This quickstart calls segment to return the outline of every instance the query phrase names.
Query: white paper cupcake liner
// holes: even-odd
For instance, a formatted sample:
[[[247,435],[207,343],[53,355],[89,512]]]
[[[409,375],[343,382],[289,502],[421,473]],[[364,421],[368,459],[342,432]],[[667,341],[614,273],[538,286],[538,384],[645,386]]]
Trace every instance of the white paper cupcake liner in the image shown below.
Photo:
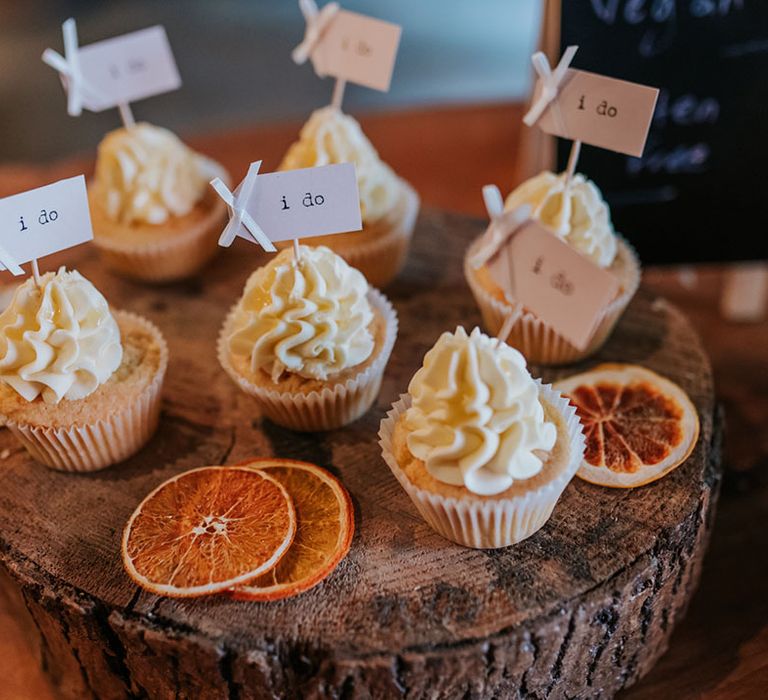
[[[372,287],[382,288],[389,284],[401,271],[406,262],[420,206],[420,198],[411,186],[403,181],[404,191],[403,200],[396,217],[392,219],[389,230],[371,239],[339,250],[339,254],[353,267],[361,271]]]
[[[383,374],[397,336],[398,322],[396,312],[385,296],[375,289],[369,287],[368,300],[379,313],[385,326],[385,338],[373,362],[359,373],[343,382],[308,393],[281,391],[257,385],[238,373],[232,365],[226,341],[237,304],[232,307],[221,329],[217,347],[219,361],[226,372],[242,390],[256,399],[262,414],[276,424],[298,431],[321,431],[334,429],[352,422],[367,412],[378,396]]]
[[[116,410],[91,424],[77,424],[59,427],[33,426],[8,419],[6,425],[35,460],[53,469],[74,472],[92,472],[120,462],[135,454],[152,436],[158,425],[161,403],[162,387],[168,360],[168,350],[162,335],[156,326],[142,317],[128,312],[115,312],[115,317],[130,318],[132,322],[141,325],[154,336],[161,348],[160,364],[155,376],[135,402],[125,405],[116,397]]]
[[[506,341],[511,346],[519,349],[529,362],[544,365],[568,364],[585,358],[596,352],[607,340],[616,324],[639,287],[641,276],[641,266],[636,252],[626,240],[618,236],[618,253],[626,263],[627,273],[622,280],[622,292],[604,310],[592,338],[584,349],[579,349],[533,313],[526,309],[514,324]],[[478,280],[475,271],[470,262],[479,244],[479,238],[472,243],[465,255],[464,264],[465,277],[481,312],[486,331],[491,335],[497,334],[502,327],[511,307],[488,291]]]
[[[172,236],[161,236],[149,243],[138,244],[131,240],[129,231],[124,237],[99,236],[97,230],[93,240],[107,266],[114,271],[131,279],[152,283],[164,283],[186,278],[196,274],[218,252],[218,240],[227,220],[226,204],[214,192],[206,190],[205,197],[210,204],[210,210],[202,220]],[[222,167],[210,161],[211,172],[229,184],[230,177]]]
[[[568,439],[570,452],[567,465],[545,484],[520,496],[482,499],[469,496],[464,499],[443,496],[415,486],[401,468],[394,455],[392,443],[395,426],[400,417],[410,407],[411,397],[405,393],[381,422],[379,435],[383,458],[426,522],[442,536],[460,545],[481,549],[505,547],[520,542],[533,534],[543,526],[549,518],[557,501],[581,464],[585,447],[585,440],[575,408],[549,385],[545,385],[538,380],[540,398],[563,417],[566,435],[558,435],[558,439]]]

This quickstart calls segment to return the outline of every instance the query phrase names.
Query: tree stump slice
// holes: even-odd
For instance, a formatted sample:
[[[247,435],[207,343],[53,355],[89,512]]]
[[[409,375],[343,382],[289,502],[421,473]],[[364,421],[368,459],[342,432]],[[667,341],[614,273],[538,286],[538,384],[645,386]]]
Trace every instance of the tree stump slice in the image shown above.
[[[612,490],[573,480],[543,530],[519,545],[496,551],[467,550],[442,539],[425,524],[380,457],[377,441],[378,424],[442,331],[481,322],[461,272],[463,251],[483,227],[481,222],[429,211],[421,216],[407,269],[387,291],[400,316],[400,334],[376,405],[366,416],[345,429],[318,435],[296,434],[260,419],[250,398],[236,389],[215,360],[215,341],[226,312],[240,294],[249,273],[265,260],[255,247],[241,241],[222,253],[201,279],[168,287],[147,287],[120,280],[102,269],[92,249],[74,250],[69,260],[101,289],[113,305],[145,315],[163,330],[171,351],[160,430],[147,447],[127,462],[91,475],[71,475],[51,471],[33,462],[7,431],[0,431],[2,482],[0,490],[0,573],[39,642],[41,663],[65,698],[260,698],[607,697],[637,680],[664,653],[674,626],[683,613],[697,582],[713,516],[720,477],[719,444],[710,367],[697,335],[680,311],[641,290],[599,357],[568,369],[532,371],[550,381],[603,360],[639,363],[670,377],[689,393],[701,416],[701,439],[687,462],[659,482],[635,490]],[[233,463],[258,454],[306,459],[328,468],[345,482],[355,502],[357,530],[349,556],[323,584],[293,599],[272,603],[244,603],[221,597],[186,600],[164,599],[139,590],[121,569],[120,538],[124,524],[141,499],[167,477],[197,466]]]

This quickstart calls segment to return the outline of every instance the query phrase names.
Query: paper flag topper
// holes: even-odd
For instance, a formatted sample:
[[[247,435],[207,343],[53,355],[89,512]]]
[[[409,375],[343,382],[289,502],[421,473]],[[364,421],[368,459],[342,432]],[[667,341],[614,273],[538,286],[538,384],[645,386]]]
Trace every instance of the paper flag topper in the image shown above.
[[[300,64],[310,58],[317,74],[323,77],[329,75],[341,80],[352,82],[381,91],[388,91],[400,41],[401,27],[392,23],[340,9],[338,3],[331,2],[319,10],[314,0],[300,0],[300,6],[306,22],[305,38],[292,54],[294,61]]]
[[[258,244],[268,251],[274,251],[273,242],[362,230],[362,223],[355,167],[351,162],[258,175],[260,161],[251,165],[245,178],[232,194],[218,177],[210,183],[230,208],[230,220],[218,241],[221,246],[230,246],[236,235]]]
[[[84,175],[80,175],[15,195],[0,199],[0,264],[16,275],[23,274],[20,265],[88,241],[93,237]]]
[[[527,205],[514,210],[504,211],[501,195],[497,187],[490,185],[483,188],[483,194],[491,223],[471,261],[473,268],[485,266],[494,282],[501,288],[507,301],[512,306],[508,322],[499,334],[500,339],[505,339],[514,321],[522,312],[523,307],[529,309],[580,349],[584,349],[592,336],[606,306],[618,293],[619,283],[612,274],[600,268],[564,241],[529,218],[531,210]]]
[[[526,204],[513,210],[505,211],[503,199],[499,189],[494,185],[486,185],[483,189],[483,198],[491,223],[482,238],[481,245],[471,261],[473,267],[478,268],[484,265],[495,256],[508,240],[530,217],[532,210],[531,206]],[[510,278],[509,285],[499,285],[506,289],[512,289],[512,282]]]
[[[82,107],[97,112],[180,88],[181,81],[165,29],[159,25],[95,43],[82,47],[78,47],[75,21],[69,18],[63,26],[65,57],[49,48],[43,53],[43,61],[61,73],[67,91],[68,103],[68,113],[72,116],[79,116]]]
[[[538,77],[531,108],[523,119],[528,126],[536,124],[546,133],[638,157],[642,156],[659,92],[658,89],[585,71],[568,68],[578,47],[570,46],[553,72],[543,52],[534,53],[532,61]]]

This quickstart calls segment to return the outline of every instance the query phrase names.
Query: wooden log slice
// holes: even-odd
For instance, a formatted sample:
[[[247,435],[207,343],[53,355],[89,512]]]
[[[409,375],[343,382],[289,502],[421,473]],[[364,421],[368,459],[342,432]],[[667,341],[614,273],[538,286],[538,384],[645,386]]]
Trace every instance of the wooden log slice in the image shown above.
[[[640,363],[672,378],[689,393],[701,416],[701,439],[687,462],[661,481],[636,490],[610,490],[574,479],[545,527],[524,543],[499,551],[464,549],[441,538],[424,523],[380,457],[376,436],[381,416],[405,388],[425,353],[442,331],[479,323],[479,315],[461,273],[462,252],[483,227],[480,222],[429,212],[421,219],[408,267],[388,292],[400,315],[401,331],[375,408],[350,427],[323,435],[297,434],[260,420],[252,400],[236,389],[215,360],[215,342],[224,315],[239,296],[248,275],[264,258],[243,240],[222,254],[201,279],[175,286],[150,288],[119,280],[103,270],[91,249],[76,253],[73,261],[115,305],[147,316],[165,332],[171,355],[160,431],[144,450],[123,464],[92,475],[59,474],[34,463],[6,431],[1,431],[0,562],[8,592],[16,597],[40,640],[41,662],[66,698],[247,698],[606,697],[637,680],[663,653],[696,585],[712,519],[719,480],[718,429],[713,428],[713,386],[709,363],[693,329],[677,309],[640,291],[600,357],[568,370],[542,370],[546,380],[607,360]],[[163,599],[140,591],[122,571],[119,540],[126,520],[146,493],[173,474],[201,465],[233,463],[257,454],[307,459],[328,468],[345,482],[356,504],[357,531],[349,556],[324,584],[294,599],[271,603],[245,603],[220,597],[192,600]]]

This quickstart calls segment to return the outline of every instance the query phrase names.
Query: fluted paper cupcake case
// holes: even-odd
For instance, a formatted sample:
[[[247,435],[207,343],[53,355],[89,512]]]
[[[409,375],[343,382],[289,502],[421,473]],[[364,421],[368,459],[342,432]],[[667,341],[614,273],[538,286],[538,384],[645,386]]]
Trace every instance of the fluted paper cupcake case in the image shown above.
[[[641,280],[641,268],[638,257],[631,245],[623,238],[618,236],[618,254],[624,256],[629,272],[621,293],[605,308],[588,345],[583,349],[578,348],[530,311],[526,310],[514,324],[506,341],[509,345],[518,349],[532,363],[547,365],[560,365],[578,361],[595,353],[606,341],[637,290]],[[465,255],[464,264],[465,277],[481,312],[485,329],[491,336],[498,333],[510,311],[511,307],[488,291],[478,280],[470,262],[480,242],[480,236],[471,245]]]
[[[123,405],[118,401],[116,410],[91,424],[76,424],[58,427],[33,426],[8,419],[6,425],[35,460],[53,469],[72,472],[92,472],[120,462],[133,455],[147,443],[158,426],[161,403],[162,387],[168,359],[168,350],[162,335],[155,325],[135,314],[120,311],[113,313],[116,317],[128,318],[141,325],[153,335],[161,348],[160,364],[156,375],[133,404]]]
[[[137,245],[128,241],[127,245],[123,242],[96,235],[93,242],[97,246],[106,265],[114,271],[132,279],[156,283],[168,282],[185,278],[195,274],[216,254],[218,246],[218,238],[223,228],[226,217],[226,206],[223,201],[217,198],[207,216],[201,221],[178,235],[167,238],[161,238],[143,245]]]
[[[428,524],[442,536],[460,545],[479,549],[504,547],[520,542],[538,531],[548,520],[558,499],[575,474],[583,458],[585,443],[581,424],[572,405],[549,385],[545,385],[538,380],[540,398],[554,408],[564,419],[570,451],[568,465],[551,480],[537,489],[509,498],[482,499],[470,497],[459,499],[443,496],[420,488],[413,484],[401,468],[394,455],[392,443],[395,426],[399,418],[410,407],[411,397],[405,393],[381,422],[379,435],[383,458],[410,498],[418,511]]]
[[[420,206],[419,196],[411,186],[403,181],[404,189],[403,203],[398,217],[392,220],[390,230],[374,238],[337,251],[350,265],[363,273],[371,286],[381,288],[390,283],[402,269],[406,261]]]
[[[161,237],[151,242],[138,245],[127,236],[125,240],[96,235],[93,240],[107,266],[114,271],[129,278],[150,283],[164,283],[182,279],[195,275],[218,251],[218,240],[227,218],[226,204],[213,191],[205,190],[205,197],[211,204],[210,210],[202,220],[171,237]],[[218,176],[228,185],[230,177],[221,166],[212,161],[207,161],[211,176]]]
[[[218,358],[223,368],[241,389],[256,400],[264,416],[279,425],[298,431],[319,431],[335,429],[352,422],[367,412],[378,396],[383,374],[397,336],[398,323],[396,312],[385,296],[375,289],[369,287],[368,300],[381,316],[385,325],[385,335],[382,345],[373,362],[358,374],[341,383],[326,387],[321,392],[315,391],[305,394],[298,392],[283,392],[256,385],[238,373],[232,365],[226,340],[238,304],[232,307],[222,327],[218,341]]]

